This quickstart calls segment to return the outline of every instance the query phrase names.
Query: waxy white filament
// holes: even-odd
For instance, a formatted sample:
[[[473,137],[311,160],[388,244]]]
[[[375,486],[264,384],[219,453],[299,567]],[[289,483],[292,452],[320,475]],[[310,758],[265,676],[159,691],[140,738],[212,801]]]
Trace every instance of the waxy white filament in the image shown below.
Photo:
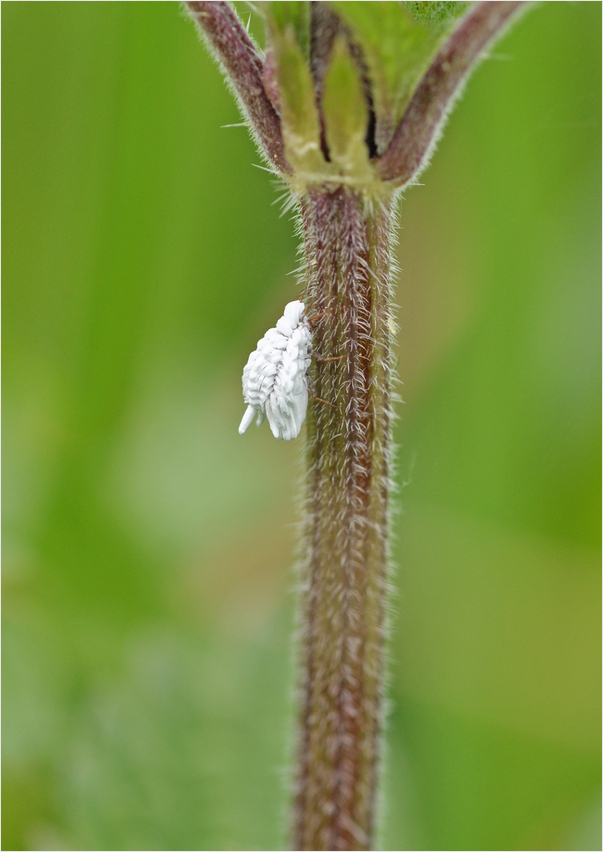
[[[283,440],[291,440],[299,434],[306,415],[308,400],[307,372],[310,363],[311,345],[311,329],[308,321],[304,316],[305,307],[301,301],[293,301],[286,305],[283,316],[278,320],[275,328],[269,329],[251,354],[244,369],[242,382],[244,399],[248,406],[239,427],[239,434],[244,433],[256,415],[258,426],[267,417],[273,436]]]

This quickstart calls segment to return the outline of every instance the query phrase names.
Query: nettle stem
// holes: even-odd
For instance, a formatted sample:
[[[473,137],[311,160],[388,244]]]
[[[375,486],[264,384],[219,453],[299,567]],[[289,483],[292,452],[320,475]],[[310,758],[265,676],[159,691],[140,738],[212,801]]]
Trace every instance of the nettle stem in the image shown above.
[[[314,348],[321,360],[314,360],[313,379],[317,395],[332,405],[315,401],[309,412],[307,431],[307,470],[302,570],[302,687],[294,835],[294,848],[302,850],[370,849],[374,822],[376,778],[378,772],[382,721],[383,655],[391,463],[391,342],[392,328],[389,265],[390,209],[386,203],[367,203],[360,195],[342,187],[330,190],[322,188],[309,191],[301,201],[308,278],[305,301],[308,314],[321,316],[314,326]]]

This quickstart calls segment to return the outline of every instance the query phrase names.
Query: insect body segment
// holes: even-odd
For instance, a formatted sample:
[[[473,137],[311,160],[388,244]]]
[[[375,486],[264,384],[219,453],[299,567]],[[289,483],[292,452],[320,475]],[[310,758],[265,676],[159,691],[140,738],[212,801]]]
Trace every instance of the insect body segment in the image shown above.
[[[307,376],[310,360],[312,335],[310,325],[304,314],[305,308],[301,301],[293,301],[286,305],[283,316],[278,320],[275,328],[269,329],[249,357],[243,372],[243,395],[248,407],[239,426],[239,433],[243,434],[256,416],[258,426],[267,417],[273,436],[283,440],[291,440],[299,434],[306,415],[308,400]]]

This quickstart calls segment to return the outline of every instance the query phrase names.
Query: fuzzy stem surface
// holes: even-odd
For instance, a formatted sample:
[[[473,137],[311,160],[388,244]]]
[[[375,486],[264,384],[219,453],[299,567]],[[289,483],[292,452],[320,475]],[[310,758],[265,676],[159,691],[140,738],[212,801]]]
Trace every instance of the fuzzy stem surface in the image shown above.
[[[371,204],[347,187],[310,189],[301,200],[308,283],[305,301],[308,316],[321,316],[315,323],[313,377],[315,394],[330,405],[315,400],[310,409],[307,432],[307,470],[302,569],[301,707],[300,711],[293,844],[298,850],[362,850],[372,848],[382,717],[384,620],[387,575],[391,447],[391,340],[392,328],[390,289],[390,204],[380,202]]]
[[[441,132],[445,120],[455,101],[460,95],[471,70],[487,48],[500,37],[513,20],[529,6],[530,2],[501,2],[497,0],[484,0],[473,5],[456,30],[452,32],[437,54],[414,94],[396,130],[389,146],[378,162],[378,171],[383,180],[396,182],[397,186],[403,186],[418,176],[427,163]]]
[[[264,64],[254,44],[234,11],[227,2],[216,0],[192,0],[184,4],[190,16],[196,23],[210,50],[220,63],[245,115],[249,120],[249,126],[260,148],[272,165],[283,173],[288,173],[292,170],[284,156],[284,148],[279,117],[267,95],[263,79]]]

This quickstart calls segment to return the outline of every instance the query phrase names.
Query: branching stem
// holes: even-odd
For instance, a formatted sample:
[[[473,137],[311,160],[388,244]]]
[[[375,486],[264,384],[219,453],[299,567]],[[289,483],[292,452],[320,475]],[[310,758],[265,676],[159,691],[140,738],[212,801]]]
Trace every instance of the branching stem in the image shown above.
[[[427,164],[448,113],[473,68],[488,47],[530,3],[500,0],[472,3],[451,27],[442,44],[424,59],[428,63],[383,154],[374,133],[389,115],[375,112],[390,99],[388,84],[391,55],[380,54],[368,22],[354,16],[345,26],[338,12],[339,4],[264,4],[268,38],[266,58],[258,51],[228,2],[189,1],[186,6],[222,67],[259,146],[272,168],[289,182],[292,203],[299,198],[307,269],[307,289],[303,299],[314,333],[310,386],[314,400],[308,415],[302,579],[301,691],[293,843],[298,850],[364,850],[372,848],[382,723],[383,663],[391,482],[391,365],[390,225],[394,194],[413,181]],[[415,26],[400,4],[379,4],[401,14],[420,41],[428,31]],[[388,17],[384,15],[382,34],[385,38]],[[449,4],[417,4],[434,8]]]
[[[280,119],[266,93],[263,78],[264,64],[253,42],[229,3],[216,0],[192,0],[185,3],[189,14],[197,25],[211,51],[221,63],[227,78],[238,99],[241,109],[249,121],[249,128],[255,136],[261,151],[265,154],[272,166],[286,174],[292,170],[285,158]]]
[[[505,29],[531,3],[494,0],[485,0],[475,4],[440,49],[413,96],[387,150],[379,160],[378,169],[381,179],[388,181],[395,181],[397,186],[404,186],[417,176],[427,164],[441,132],[446,118],[456,100],[460,95],[468,75],[488,46],[501,36]]]

